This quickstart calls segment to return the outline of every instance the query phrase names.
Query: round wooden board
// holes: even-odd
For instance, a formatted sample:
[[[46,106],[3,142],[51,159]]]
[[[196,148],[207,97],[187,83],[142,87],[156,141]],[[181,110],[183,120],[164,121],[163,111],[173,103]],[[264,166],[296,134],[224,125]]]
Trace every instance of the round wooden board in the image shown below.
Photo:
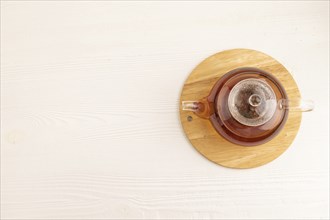
[[[289,112],[289,117],[282,131],[272,140],[264,144],[251,147],[245,147],[234,144],[226,140],[216,132],[209,120],[200,118],[190,111],[181,111],[181,101],[189,101],[198,100],[208,95],[216,81],[223,75],[231,70],[242,67],[255,67],[266,71],[272,74],[281,82],[285,89],[289,98],[300,98],[300,92],[293,78],[286,68],[273,58],[261,52],[247,49],[234,49],[224,51],[213,55],[207,58],[194,69],[184,84],[180,100],[180,118],[185,134],[194,147],[209,160],[215,163],[226,167],[235,168],[251,168],[263,165],[273,160],[282,154],[290,145],[293,141],[299,129],[301,118],[301,112]],[[187,120],[188,116],[192,117],[191,121]]]

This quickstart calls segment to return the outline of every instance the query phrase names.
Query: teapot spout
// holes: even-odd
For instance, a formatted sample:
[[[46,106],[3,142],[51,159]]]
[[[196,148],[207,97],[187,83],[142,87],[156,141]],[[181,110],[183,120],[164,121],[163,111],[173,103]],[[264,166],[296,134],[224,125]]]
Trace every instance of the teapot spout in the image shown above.
[[[203,99],[196,101],[182,101],[181,105],[181,109],[184,111],[189,111],[193,112],[198,116],[205,119],[208,119],[212,113],[212,109],[209,102],[208,103],[207,98],[203,98]]]
[[[197,101],[182,101],[182,110],[184,111],[188,111],[197,112],[199,108],[199,102]]]

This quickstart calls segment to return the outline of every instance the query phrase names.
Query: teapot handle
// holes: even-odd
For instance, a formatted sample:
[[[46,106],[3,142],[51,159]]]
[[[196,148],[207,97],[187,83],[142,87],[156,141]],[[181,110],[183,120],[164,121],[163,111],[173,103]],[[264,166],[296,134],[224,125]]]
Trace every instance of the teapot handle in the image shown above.
[[[282,99],[278,101],[278,105],[279,109],[287,109],[291,111],[295,111],[304,112],[312,111],[314,108],[314,103],[312,100],[294,99]]]

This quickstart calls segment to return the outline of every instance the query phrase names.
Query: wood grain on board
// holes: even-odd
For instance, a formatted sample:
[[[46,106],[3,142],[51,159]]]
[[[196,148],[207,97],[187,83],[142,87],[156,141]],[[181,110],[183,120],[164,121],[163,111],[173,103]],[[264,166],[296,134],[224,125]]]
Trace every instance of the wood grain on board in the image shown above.
[[[301,120],[301,112],[295,111],[290,111],[288,119],[282,131],[274,138],[270,141],[261,145],[250,147],[239,146],[229,142],[219,135],[213,127],[210,121],[198,117],[191,112],[180,109],[180,115],[182,124],[186,135],[194,147],[204,156],[208,159],[222,166],[234,168],[250,168],[260,166],[273,160],[282,154],[290,145],[294,139],[298,131]],[[296,99],[300,97],[299,90],[293,78],[286,68],[273,58],[259,51],[247,49],[233,49],[220,52],[207,58],[196,67],[189,76],[184,85],[180,101],[188,101],[199,100],[207,96],[216,82],[222,76],[233,69],[245,67],[253,67],[261,69],[274,75],[281,83],[285,89],[289,99]],[[187,120],[187,116],[192,116],[193,120]]]

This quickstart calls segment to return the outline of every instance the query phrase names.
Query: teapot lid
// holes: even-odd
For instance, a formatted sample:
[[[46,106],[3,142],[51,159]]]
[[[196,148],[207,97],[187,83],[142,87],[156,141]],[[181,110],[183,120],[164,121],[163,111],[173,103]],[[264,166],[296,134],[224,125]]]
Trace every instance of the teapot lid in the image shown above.
[[[277,104],[276,96],[272,88],[265,80],[253,78],[249,78],[240,81],[233,87],[229,94],[228,101],[228,107],[231,114],[238,122],[247,126],[259,126],[269,121],[275,113]]]

